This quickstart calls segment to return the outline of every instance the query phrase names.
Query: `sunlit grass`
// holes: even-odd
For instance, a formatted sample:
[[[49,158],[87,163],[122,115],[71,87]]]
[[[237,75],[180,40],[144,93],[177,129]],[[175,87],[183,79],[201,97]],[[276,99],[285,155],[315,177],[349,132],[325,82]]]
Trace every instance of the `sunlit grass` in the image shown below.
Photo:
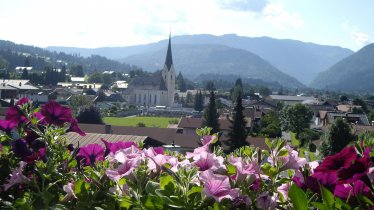
[[[177,118],[155,117],[128,117],[124,118],[118,117],[104,117],[104,122],[111,125],[118,126],[127,126],[136,127],[140,121],[141,122],[144,123],[146,127],[152,127],[167,128],[169,121],[171,121],[180,120]]]

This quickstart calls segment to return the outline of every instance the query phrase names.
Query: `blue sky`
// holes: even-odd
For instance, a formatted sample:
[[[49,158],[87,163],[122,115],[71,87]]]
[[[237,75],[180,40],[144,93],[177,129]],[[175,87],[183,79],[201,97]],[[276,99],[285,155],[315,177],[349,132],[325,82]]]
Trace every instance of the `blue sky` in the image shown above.
[[[0,39],[43,47],[50,46],[63,46],[86,47],[125,46],[148,43],[167,38],[171,26],[172,35],[201,34],[210,34],[219,35],[231,33],[251,37],[266,36],[283,39],[293,39],[321,44],[341,46],[355,51],[372,42],[374,35],[374,27],[372,27],[374,18],[374,2],[370,0],[213,0],[63,0],[0,0],[0,24],[1,28]]]

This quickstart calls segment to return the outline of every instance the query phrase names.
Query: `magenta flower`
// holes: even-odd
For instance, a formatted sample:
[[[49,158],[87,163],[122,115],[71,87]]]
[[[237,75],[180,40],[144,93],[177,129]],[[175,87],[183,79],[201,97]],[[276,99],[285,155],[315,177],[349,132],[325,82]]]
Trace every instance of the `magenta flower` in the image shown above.
[[[0,118],[0,130],[4,131],[6,134],[10,134],[13,129],[18,125],[12,121],[8,120],[1,120]]]
[[[23,98],[22,98],[19,100],[18,101],[16,104],[18,106],[20,106],[24,104],[29,103],[29,99],[25,97]]]
[[[315,172],[336,172],[343,167],[347,167],[351,165],[352,161],[353,161],[357,158],[357,154],[354,146],[351,146],[344,149],[338,153],[334,155],[326,157],[321,164],[315,170]]]
[[[12,148],[13,151],[15,155],[23,160],[25,160],[28,156],[32,155],[32,151],[29,148],[25,140],[23,139],[18,139],[11,142]]]
[[[367,157],[361,157],[356,159],[352,164],[347,167],[344,167],[337,171],[338,181],[339,184],[350,183],[362,178],[367,175],[370,165],[370,157],[366,156]]]
[[[138,147],[136,143],[131,141],[125,142],[122,141],[118,142],[109,142],[101,138],[101,140],[104,144],[106,148],[105,155],[106,153],[106,155],[110,153],[115,154],[118,150],[122,149],[126,149],[132,147],[130,146]]]
[[[26,162],[20,161],[19,166],[19,167],[10,174],[10,178],[6,184],[4,184],[4,190],[7,191],[8,189],[14,185],[19,184],[27,183],[30,181],[27,177],[23,175],[23,172],[24,168],[27,164]]]
[[[199,171],[204,171],[209,169],[215,171],[221,171],[226,169],[226,167],[223,163],[224,160],[223,157],[219,156],[218,157],[214,154],[206,152],[202,152],[199,154],[194,156],[193,158],[194,162],[192,163],[199,168]]]
[[[72,117],[72,121],[71,119],[69,130],[68,128],[67,132],[75,132],[79,134],[80,136],[84,136],[87,134],[81,130],[78,126],[78,122],[77,119],[73,118]]]
[[[49,101],[48,103],[44,104],[41,108],[41,114],[45,117],[44,119],[46,123],[53,124],[58,126],[62,126],[65,122],[70,122],[72,121],[72,117],[70,108],[64,107],[62,106],[58,103],[54,101]]]
[[[96,161],[100,160],[104,160],[104,149],[98,144],[89,144],[84,147],[81,147],[79,151],[79,156],[83,157],[85,160],[86,165],[93,165]]]
[[[334,190],[334,195],[341,198],[342,199],[346,199],[349,197],[354,197],[358,195],[366,195],[370,194],[370,190],[364,182],[360,180],[357,180],[351,184],[342,184],[336,185],[335,189]]]
[[[6,113],[6,115],[5,119],[11,121],[17,125],[22,122],[27,122],[27,120],[25,116],[23,114],[19,109],[19,108],[15,106],[13,107],[9,107]]]
[[[236,189],[231,189],[229,179],[227,176],[215,174],[210,170],[206,170],[200,174],[200,179],[204,185],[203,193],[208,197],[212,197],[213,198],[218,202],[226,198],[232,200],[233,200],[239,196],[239,189],[235,188]]]

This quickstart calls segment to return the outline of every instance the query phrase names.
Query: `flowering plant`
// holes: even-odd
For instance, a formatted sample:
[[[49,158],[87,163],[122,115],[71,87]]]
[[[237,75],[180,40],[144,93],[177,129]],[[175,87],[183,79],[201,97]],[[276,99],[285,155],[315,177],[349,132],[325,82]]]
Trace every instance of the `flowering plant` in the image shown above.
[[[85,135],[79,128],[76,120],[72,117],[70,109],[52,101],[39,108],[33,109],[32,102],[22,98],[15,107],[10,107],[4,120],[0,120],[1,137],[0,154],[0,209],[44,209],[48,208],[67,209],[240,209],[334,209],[373,208],[373,181],[374,177],[372,144],[361,143],[344,149],[338,154],[325,158],[321,163],[309,161],[302,157],[282,139],[266,140],[268,151],[248,146],[240,148],[229,154],[224,154],[222,148],[212,146],[218,139],[218,135],[209,135],[210,130],[206,127],[197,131],[201,138],[201,146],[185,154],[167,151],[162,148],[142,148],[139,144],[132,142],[109,142],[102,138],[102,144],[69,145],[64,133],[74,132]]]

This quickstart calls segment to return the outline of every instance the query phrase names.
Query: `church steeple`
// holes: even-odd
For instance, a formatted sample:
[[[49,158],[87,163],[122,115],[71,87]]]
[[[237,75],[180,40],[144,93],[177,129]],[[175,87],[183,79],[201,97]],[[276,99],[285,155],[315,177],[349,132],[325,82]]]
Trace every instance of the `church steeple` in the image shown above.
[[[171,47],[171,32],[169,35],[169,40],[167,52],[165,63],[165,66],[166,64],[168,70],[170,70],[170,69],[173,64],[172,56]]]

